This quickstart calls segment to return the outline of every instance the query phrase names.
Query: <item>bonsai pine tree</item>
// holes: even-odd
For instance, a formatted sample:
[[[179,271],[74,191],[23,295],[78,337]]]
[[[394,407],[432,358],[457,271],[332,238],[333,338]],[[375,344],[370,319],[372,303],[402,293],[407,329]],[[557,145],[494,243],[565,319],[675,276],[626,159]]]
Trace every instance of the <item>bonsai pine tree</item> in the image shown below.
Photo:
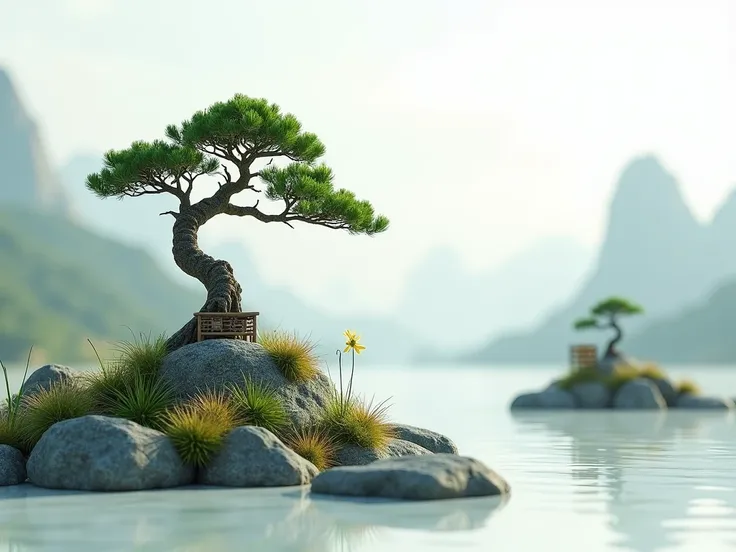
[[[105,155],[103,169],[87,177],[86,186],[99,197],[136,197],[148,194],[170,194],[178,204],[176,209],[160,214],[173,216],[173,256],[178,268],[204,284],[208,294],[201,312],[241,312],[241,287],[235,279],[232,267],[228,262],[210,257],[198,247],[197,230],[216,215],[250,217],[265,223],[281,223],[291,227],[298,222],[346,231],[350,233],[371,235],[385,231],[389,224],[388,218],[376,214],[371,204],[345,189],[334,189],[332,171],[327,165],[316,162],[325,154],[325,147],[315,134],[303,131],[300,122],[291,114],[282,113],[279,107],[266,101],[238,94],[226,102],[218,102],[181,123],[166,127],[166,140],[136,141],[128,149],[108,151]],[[168,339],[167,346],[170,351],[196,340],[196,320],[192,319]],[[197,201],[192,201],[192,192],[207,175],[216,176],[219,186],[213,194]],[[263,198],[276,203],[276,210],[265,211],[258,208]],[[244,192],[254,198],[242,205],[234,202],[235,196]]]
[[[593,306],[588,317],[579,319],[574,322],[574,329],[587,329],[591,328],[602,329],[614,329],[615,335],[608,344],[604,357],[617,356],[616,346],[622,340],[623,336],[622,330],[618,323],[621,316],[625,316],[639,314],[643,312],[642,307],[625,299],[617,297],[611,297],[600,302]]]

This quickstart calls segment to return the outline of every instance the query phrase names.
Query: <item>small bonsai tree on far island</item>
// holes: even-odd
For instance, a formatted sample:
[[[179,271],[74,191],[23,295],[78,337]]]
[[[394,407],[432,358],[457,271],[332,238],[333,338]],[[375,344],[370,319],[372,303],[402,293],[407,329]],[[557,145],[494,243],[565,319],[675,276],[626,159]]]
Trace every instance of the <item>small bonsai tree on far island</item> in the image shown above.
[[[642,307],[625,299],[617,297],[611,297],[598,303],[591,309],[589,317],[579,319],[574,322],[574,328],[579,330],[592,328],[599,329],[613,329],[616,333],[607,346],[604,357],[614,357],[618,355],[616,347],[623,337],[623,332],[618,322],[620,317],[643,313]]]
[[[179,208],[160,214],[173,216],[173,257],[179,268],[202,283],[208,292],[201,312],[241,312],[241,290],[230,264],[207,255],[198,247],[197,232],[202,225],[217,215],[249,217],[265,223],[275,222],[293,227],[292,223],[299,222],[361,234],[372,235],[387,230],[389,223],[387,217],[376,215],[369,201],[359,200],[351,191],[333,188],[333,173],[327,165],[315,163],[325,154],[325,147],[315,134],[304,132],[296,116],[282,113],[277,105],[238,94],[228,101],[216,103],[177,126],[171,125],[166,128],[167,141],[135,142],[127,149],[106,152],[102,170],[87,177],[86,186],[99,197],[134,197],[150,194],[169,194],[177,200]],[[196,320],[192,319],[168,339],[167,349],[171,351],[196,340]],[[212,195],[194,202],[191,193],[205,175],[217,175],[219,187]],[[232,201],[241,191],[282,204],[276,211],[264,211],[259,208],[259,198],[242,206]],[[281,166],[270,166],[273,160],[289,162]]]

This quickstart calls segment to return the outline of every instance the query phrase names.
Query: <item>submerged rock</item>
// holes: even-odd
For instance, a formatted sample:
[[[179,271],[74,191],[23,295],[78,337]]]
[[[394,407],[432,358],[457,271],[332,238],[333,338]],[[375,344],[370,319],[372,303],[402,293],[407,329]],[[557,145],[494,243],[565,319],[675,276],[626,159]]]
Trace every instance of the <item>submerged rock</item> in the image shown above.
[[[311,493],[362,497],[374,497],[415,500],[432,500],[500,495],[510,493],[510,488],[507,482],[498,474],[476,459],[452,454],[431,454],[418,456],[405,456],[400,458],[380,460],[367,465],[332,468],[320,474],[312,481]]]
[[[688,409],[701,409],[724,410],[728,410],[736,408],[733,401],[727,398],[702,396],[687,394],[683,394],[677,399],[676,406],[677,408]]]
[[[569,392],[555,387],[551,387],[544,391],[540,392],[527,393],[517,396],[511,404],[511,409],[523,409],[527,408],[546,409],[573,409],[577,408],[577,403],[575,397]]]
[[[444,453],[457,454],[458,450],[453,441],[447,437],[438,433],[425,429],[413,426],[400,424],[393,425],[397,438],[406,441],[416,444],[433,453]]]
[[[391,439],[385,449],[380,451],[366,448],[356,445],[347,445],[340,448],[337,452],[335,459],[337,465],[343,466],[366,465],[379,460],[406,456],[417,455],[432,454],[432,452],[412,442],[399,439]]]
[[[8,445],[0,445],[0,486],[6,486],[17,485],[25,482],[27,478],[26,467],[26,461],[22,453],[18,450]]]
[[[593,381],[579,383],[573,386],[570,392],[574,397],[579,408],[588,409],[601,409],[610,407],[612,395],[608,387],[602,383]]]
[[[260,344],[231,339],[211,339],[187,345],[176,350],[165,357],[160,373],[163,380],[172,385],[180,399],[190,398],[202,390],[221,391],[227,393],[230,385],[242,386],[245,377],[268,386],[273,389],[281,399],[294,425],[299,427],[316,422],[323,408],[335,388],[325,374],[319,373],[315,379],[299,384],[291,382],[285,378],[268,353]]]
[[[621,386],[615,395],[613,401],[613,406],[618,409],[667,409],[666,403],[656,384],[645,378],[637,378],[626,383]]]
[[[235,429],[228,434],[222,448],[199,473],[198,480],[200,484],[233,487],[269,487],[306,485],[320,472],[313,464],[286,447],[274,434],[264,428],[252,426],[243,426]]]
[[[28,477],[33,484],[44,488],[91,491],[127,491],[174,487],[191,483],[194,479],[194,469],[184,465],[170,440],[162,433],[127,420],[94,415],[89,415],[56,423],[45,432],[34,448],[27,463]]]

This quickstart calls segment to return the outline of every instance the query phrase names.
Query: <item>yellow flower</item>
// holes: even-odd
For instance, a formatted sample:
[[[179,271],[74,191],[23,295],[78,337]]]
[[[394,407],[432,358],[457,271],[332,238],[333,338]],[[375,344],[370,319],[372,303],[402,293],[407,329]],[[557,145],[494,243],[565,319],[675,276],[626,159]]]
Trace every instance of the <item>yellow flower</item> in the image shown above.
[[[356,333],[350,330],[346,330],[344,333],[346,340],[346,346],[343,352],[346,353],[352,349],[359,355],[365,348],[363,345],[359,344],[360,336],[356,335]]]

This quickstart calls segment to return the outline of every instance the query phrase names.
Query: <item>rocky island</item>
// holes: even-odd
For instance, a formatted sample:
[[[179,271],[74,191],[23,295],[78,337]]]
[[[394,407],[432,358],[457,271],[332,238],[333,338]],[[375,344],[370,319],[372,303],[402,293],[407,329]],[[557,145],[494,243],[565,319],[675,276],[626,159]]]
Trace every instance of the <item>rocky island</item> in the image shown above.
[[[639,314],[644,311],[641,307],[623,298],[611,297],[596,304],[591,310],[590,316],[575,321],[575,329],[611,329],[616,333],[609,342],[601,359],[592,365],[574,366],[568,374],[551,382],[541,391],[524,393],[516,397],[511,404],[511,409],[666,409],[670,408],[732,410],[736,406],[731,398],[702,396],[696,383],[689,380],[672,382],[664,371],[655,364],[630,358],[619,351],[617,346],[624,337],[619,321],[619,317]]]
[[[475,459],[461,456],[451,439],[425,429],[390,422],[387,403],[367,400],[353,390],[355,358],[364,348],[355,332],[346,331],[344,347],[338,351],[339,388],[320,368],[313,344],[293,333],[256,331],[256,313],[242,313],[242,289],[229,262],[206,255],[197,244],[198,229],[217,215],[225,215],[288,225],[303,223],[370,236],[386,231],[390,221],[346,189],[334,189],[332,169],[317,162],[326,149],[315,134],[303,131],[298,120],[267,101],[238,94],[166,129],[166,140],[136,141],[128,149],[107,151],[101,171],[87,176],[86,187],[100,198],[128,198],[157,193],[177,200],[178,209],[160,213],[174,218],[172,250],[177,267],[200,282],[207,291],[206,302],[194,316],[169,338],[145,338],[120,344],[118,359],[100,363],[100,370],[88,374],[50,363],[34,371],[12,397],[6,376],[7,401],[0,412],[0,486],[29,482],[43,488],[85,491],[126,491],[169,488],[192,484],[226,487],[264,487],[313,485],[312,492],[323,494],[425,500],[508,494],[509,486],[498,474]],[[191,193],[205,175],[219,179],[213,195],[194,201]],[[231,198],[245,192],[258,196],[251,205],[236,205]],[[352,354],[350,376],[343,379],[342,353]],[[261,198],[277,202],[276,211],[260,211]],[[273,160],[289,162],[271,167]]]

